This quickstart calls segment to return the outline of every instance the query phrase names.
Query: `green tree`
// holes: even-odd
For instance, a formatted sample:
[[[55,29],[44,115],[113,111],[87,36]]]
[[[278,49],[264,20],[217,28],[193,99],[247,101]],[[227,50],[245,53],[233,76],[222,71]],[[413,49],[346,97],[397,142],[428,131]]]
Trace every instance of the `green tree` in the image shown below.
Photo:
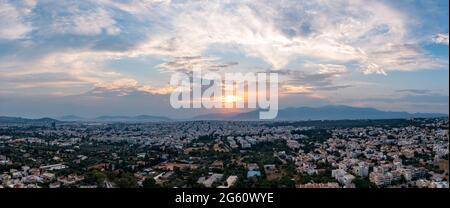
[[[355,183],[356,188],[370,188],[371,186],[371,185],[370,181],[366,178],[356,177],[353,181],[354,185]]]
[[[132,174],[128,173],[124,173],[119,176],[121,177],[117,177],[115,181],[115,182],[119,188],[136,188],[137,186],[137,182],[135,178]]]
[[[142,184],[143,186],[143,188],[158,188],[160,187],[153,178],[148,178],[144,180]]]

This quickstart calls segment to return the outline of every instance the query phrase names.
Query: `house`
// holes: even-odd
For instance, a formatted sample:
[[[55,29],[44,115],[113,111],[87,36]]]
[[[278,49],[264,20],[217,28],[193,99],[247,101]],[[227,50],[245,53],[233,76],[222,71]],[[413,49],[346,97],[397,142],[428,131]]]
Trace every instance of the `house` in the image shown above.
[[[250,170],[252,171],[248,171],[247,174],[247,178],[254,177],[260,177],[261,176],[261,172],[260,171],[256,171]]]
[[[199,178],[198,183],[202,184],[206,187],[208,188],[212,187],[212,186],[214,182],[218,182],[223,179],[223,174],[212,174],[212,175],[208,177],[209,178],[205,180],[205,177],[203,177]]]
[[[59,170],[67,168],[67,166],[63,164],[55,164],[51,165],[41,166],[40,169],[50,171],[55,170]]]
[[[238,178],[237,176],[229,176],[226,181],[226,185],[220,186],[217,187],[219,188],[229,188],[233,186],[236,182]]]

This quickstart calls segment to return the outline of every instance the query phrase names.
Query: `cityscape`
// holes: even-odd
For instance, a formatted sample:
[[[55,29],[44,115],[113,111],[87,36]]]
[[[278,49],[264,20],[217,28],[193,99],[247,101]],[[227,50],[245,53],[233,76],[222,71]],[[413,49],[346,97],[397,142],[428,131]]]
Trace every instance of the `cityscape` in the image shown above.
[[[51,119],[27,120],[4,119],[0,126],[0,188],[183,188],[376,188],[448,188],[449,125],[447,117],[441,118],[366,120],[305,121],[188,121],[135,123],[107,122],[63,122]]]
[[[44,192],[61,193],[67,190],[89,189],[106,194],[105,200],[85,192],[101,204],[126,197],[111,197],[109,190],[138,189],[125,202],[167,202],[173,207],[191,207],[219,204],[234,207],[245,199],[259,197],[264,201],[243,203],[245,207],[276,207],[291,200],[295,203],[311,200],[307,195],[308,189],[339,189],[338,194],[326,190],[332,197],[314,193],[320,202],[336,203],[342,200],[345,188],[374,198],[365,202],[384,202],[385,197],[373,197],[376,189],[424,189],[428,192],[449,191],[449,0],[109,0],[0,0],[0,190],[11,193],[40,187],[45,198],[32,194],[39,201],[47,202],[63,198]],[[416,204],[409,193],[406,200],[394,199],[400,203],[407,201]],[[345,196],[362,200],[351,193]]]

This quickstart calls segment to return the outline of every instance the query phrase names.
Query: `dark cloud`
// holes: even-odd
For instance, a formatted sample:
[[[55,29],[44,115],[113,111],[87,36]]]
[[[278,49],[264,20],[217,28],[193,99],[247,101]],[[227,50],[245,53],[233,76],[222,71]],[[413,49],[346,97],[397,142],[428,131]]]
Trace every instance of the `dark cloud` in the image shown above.
[[[399,90],[396,90],[396,92],[402,93],[406,93],[421,94],[426,94],[431,92],[430,90],[422,89],[403,89]]]
[[[240,64],[237,62],[223,62],[218,58],[214,57],[194,56],[184,56],[180,57],[176,57],[169,61],[163,63],[158,66],[162,71],[176,72],[180,72],[189,74],[195,66],[200,67],[201,70],[206,71],[218,71]]]
[[[339,71],[335,70],[325,71],[314,73],[297,70],[296,71],[292,70],[285,70],[280,73],[286,77],[287,81],[283,84],[291,85],[304,86],[308,86],[315,90],[328,91],[337,90],[347,88],[352,86],[350,85],[338,85],[334,83],[334,79],[339,76],[344,75],[347,71]]]
[[[328,86],[316,88],[317,90],[326,91],[332,91],[336,90],[343,89],[351,87],[354,87],[351,85],[336,85],[334,86]]]
[[[215,65],[210,66],[213,68],[226,68],[232,66],[238,65],[240,63],[236,62],[229,62],[227,63]]]

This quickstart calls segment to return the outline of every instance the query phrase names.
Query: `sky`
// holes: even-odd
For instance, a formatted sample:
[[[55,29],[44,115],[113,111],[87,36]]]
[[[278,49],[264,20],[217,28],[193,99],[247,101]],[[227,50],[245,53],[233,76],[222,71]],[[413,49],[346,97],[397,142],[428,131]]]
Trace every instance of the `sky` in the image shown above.
[[[278,72],[280,76],[280,107],[343,105],[374,108],[390,111],[449,113],[449,2],[445,0],[401,0],[397,1],[345,0],[282,0],[278,1],[262,0],[185,1],[181,0],[0,0],[0,115],[31,117],[74,115],[89,117],[104,115],[137,115],[144,114],[184,118],[209,112],[202,110],[175,110],[170,107],[169,96],[172,89],[169,85],[170,76],[175,72],[188,70],[195,66],[199,66],[223,73],[228,72]]]

